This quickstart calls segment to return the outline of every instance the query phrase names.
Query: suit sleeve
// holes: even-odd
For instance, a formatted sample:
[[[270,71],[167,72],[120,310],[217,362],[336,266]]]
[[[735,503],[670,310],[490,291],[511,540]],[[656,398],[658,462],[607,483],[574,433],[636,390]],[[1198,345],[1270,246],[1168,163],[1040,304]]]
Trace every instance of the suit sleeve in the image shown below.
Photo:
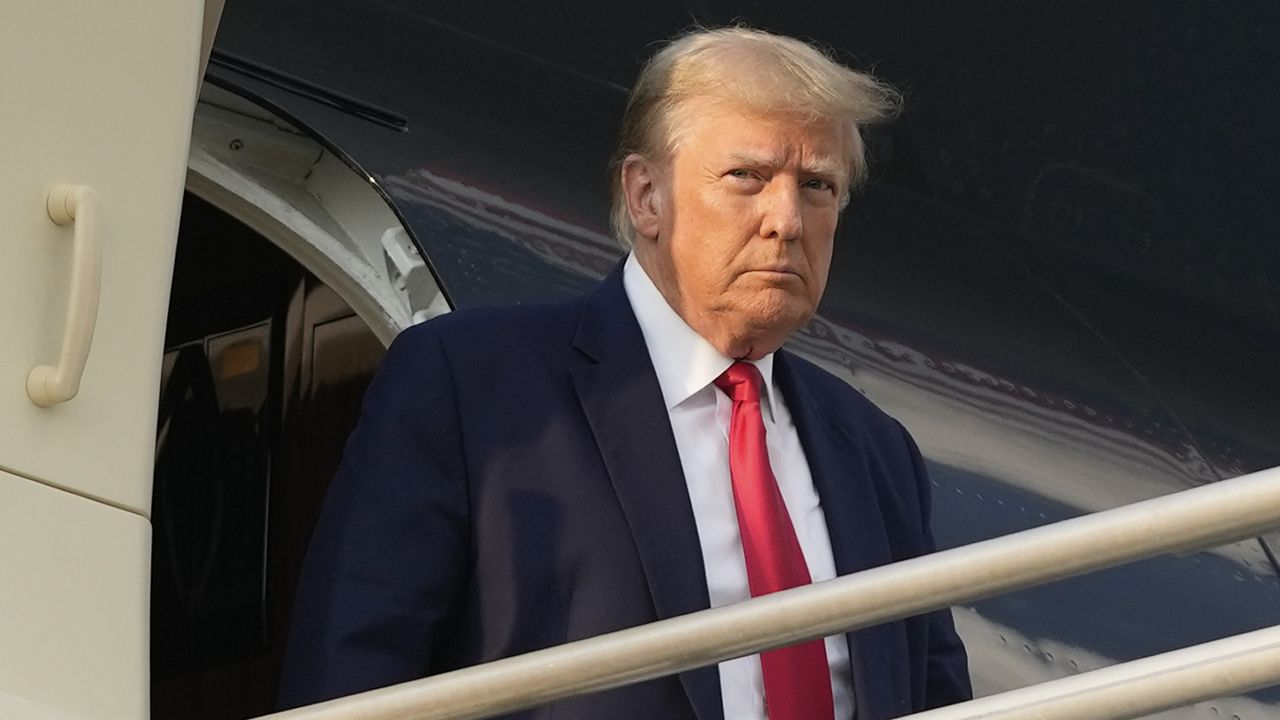
[[[467,492],[456,401],[447,359],[436,333],[427,324],[404,331],[390,347],[365,397],[361,418],[346,447],[341,466],[331,485],[303,567],[278,701],[281,707],[293,707],[421,677],[432,669],[432,648],[441,642],[441,629],[465,588],[469,550]]]
[[[972,699],[972,692],[966,651],[955,629],[951,609],[944,609],[928,614],[928,655],[926,666],[924,709],[947,705]],[[903,428],[903,434],[909,450],[919,490],[926,552],[932,552],[936,549],[932,531],[931,516],[932,488],[920,451],[911,436]]]

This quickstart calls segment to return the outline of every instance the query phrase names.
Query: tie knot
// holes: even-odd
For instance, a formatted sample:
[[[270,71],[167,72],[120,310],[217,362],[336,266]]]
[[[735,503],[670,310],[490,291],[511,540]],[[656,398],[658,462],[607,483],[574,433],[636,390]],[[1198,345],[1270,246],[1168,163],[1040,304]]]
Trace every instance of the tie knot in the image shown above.
[[[759,402],[762,377],[755,365],[745,362],[737,361],[714,381],[715,385],[735,402]]]

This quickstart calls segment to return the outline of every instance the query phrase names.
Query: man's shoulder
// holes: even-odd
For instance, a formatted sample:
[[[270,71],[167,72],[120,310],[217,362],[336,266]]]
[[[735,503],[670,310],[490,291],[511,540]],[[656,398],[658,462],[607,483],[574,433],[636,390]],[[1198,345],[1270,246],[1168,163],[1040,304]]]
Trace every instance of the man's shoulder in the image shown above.
[[[786,352],[786,362],[790,370],[814,401],[820,404],[826,418],[847,433],[877,444],[902,445],[907,432],[897,419],[891,416],[855,387],[823,368],[790,352]]]
[[[828,410],[850,413],[877,423],[896,424],[896,421],[859,390],[830,372],[792,352],[785,352],[789,369]]]

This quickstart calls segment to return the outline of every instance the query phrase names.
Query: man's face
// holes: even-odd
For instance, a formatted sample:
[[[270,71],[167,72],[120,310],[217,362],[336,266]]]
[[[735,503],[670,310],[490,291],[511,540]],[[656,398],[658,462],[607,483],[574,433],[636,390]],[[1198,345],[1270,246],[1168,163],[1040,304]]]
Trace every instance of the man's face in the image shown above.
[[[689,108],[689,118],[670,162],[655,182],[657,237],[638,237],[637,256],[674,309],[693,328],[729,357],[754,359],[774,350],[815,312],[827,280],[841,195],[847,182],[843,131],[838,123],[827,121],[805,122],[786,116],[760,116],[704,104]]]

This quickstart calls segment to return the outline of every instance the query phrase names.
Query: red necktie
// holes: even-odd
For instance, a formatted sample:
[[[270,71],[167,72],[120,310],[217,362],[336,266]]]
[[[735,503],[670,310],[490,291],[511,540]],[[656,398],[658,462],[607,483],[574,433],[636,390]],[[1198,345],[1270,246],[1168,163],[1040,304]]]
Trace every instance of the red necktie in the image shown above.
[[[729,439],[731,478],[750,591],[753,597],[810,583],[811,577],[769,461],[760,404],[761,375],[753,364],[736,362],[714,382],[733,402]],[[832,693],[824,640],[818,639],[804,643],[761,653],[766,709],[770,720],[811,720],[834,717]]]

